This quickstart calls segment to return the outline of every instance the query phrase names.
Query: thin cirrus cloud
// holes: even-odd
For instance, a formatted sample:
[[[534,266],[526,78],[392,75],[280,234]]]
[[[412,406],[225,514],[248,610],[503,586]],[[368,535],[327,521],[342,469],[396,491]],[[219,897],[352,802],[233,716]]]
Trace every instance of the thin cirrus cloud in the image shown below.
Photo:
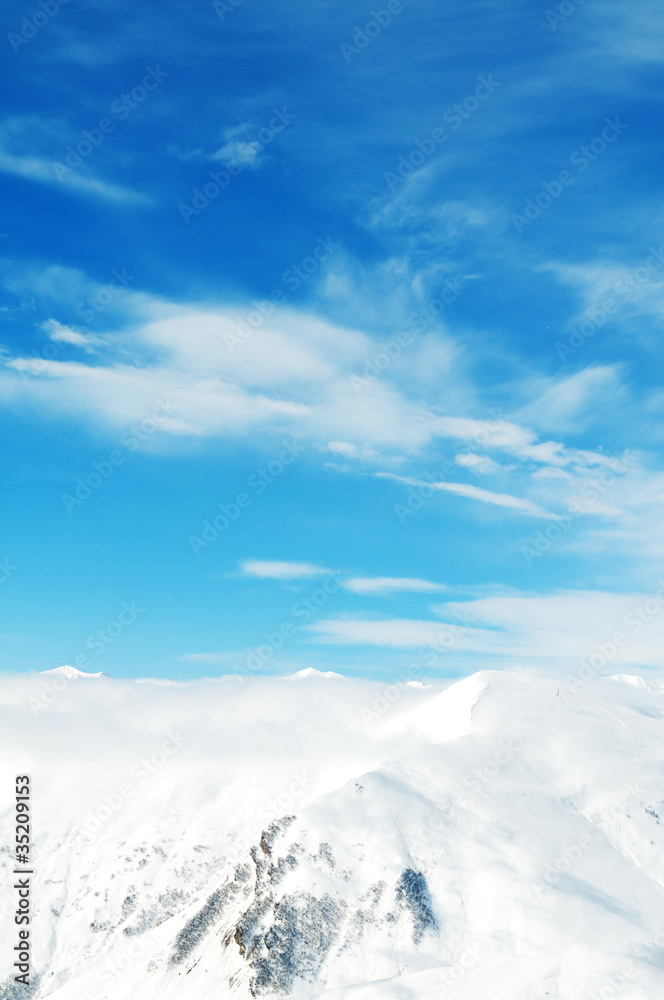
[[[449,588],[445,585],[422,579],[416,578],[390,577],[356,577],[345,580],[343,584],[344,588],[360,596],[369,595],[379,595],[395,593],[432,593],[444,591]]]
[[[569,449],[559,442],[540,442],[530,429],[505,421],[485,422],[466,417],[438,417],[432,410],[402,390],[397,379],[379,378],[358,392],[353,388],[352,377],[372,350],[372,340],[364,334],[286,309],[277,309],[267,322],[237,344],[238,318],[227,310],[182,306],[126,292],[124,300],[140,314],[130,337],[107,334],[108,360],[102,365],[84,365],[61,360],[43,369],[42,379],[34,379],[23,389],[38,404],[88,418],[91,412],[116,424],[120,420],[141,418],[159,393],[174,394],[180,419],[165,428],[173,433],[230,435],[259,429],[265,419],[280,420],[285,430],[300,428],[332,452],[347,458],[370,460],[387,451],[421,448],[436,439],[457,438],[485,448],[502,450],[524,462],[533,461],[564,467],[572,462],[602,465],[605,456]],[[447,489],[516,510],[518,501],[497,493],[493,499],[461,484]],[[19,356],[5,361],[6,366],[20,371],[24,360]],[[535,507],[524,501],[522,511],[538,516]],[[137,361],[126,363],[128,343]],[[119,350],[111,356],[115,339]]]
[[[34,155],[14,155],[0,148],[0,172],[16,175],[24,179],[45,184],[78,194],[97,197],[117,202],[138,205],[147,205],[151,199],[141,193],[119,185],[109,183],[87,175],[82,175],[72,170],[63,176],[60,181],[56,176],[50,161]]]
[[[449,482],[429,482],[392,473],[381,472],[374,474],[380,478],[387,478],[417,488],[430,489],[447,492],[500,507],[511,509],[523,514],[536,518],[548,520],[557,520],[560,516],[548,511],[532,501],[507,494],[496,493],[468,484]]]
[[[574,484],[571,480],[537,477],[536,467],[575,473],[577,480],[611,464],[607,454],[570,447],[560,441],[540,441],[532,429],[501,417],[485,421],[466,416],[440,416],[418,396],[416,385],[401,386],[396,370],[355,390],[352,377],[371,353],[373,340],[367,335],[285,307],[276,309],[266,322],[238,341],[238,317],[227,308],[180,305],[125,289],[123,296],[124,309],[135,319],[131,330],[103,334],[104,357],[92,363],[63,356],[34,365],[34,359],[5,353],[0,374],[0,405],[25,405],[90,423],[102,421],[117,429],[150,415],[159,399],[169,399],[169,413],[150,446],[162,449],[168,436],[230,437],[247,434],[259,449],[269,448],[272,436],[293,435],[307,445],[354,462],[336,470],[341,474],[363,474],[359,463],[409,463],[412,473],[400,475],[386,471],[373,474],[421,490],[446,492],[467,500],[470,513],[477,503],[527,518],[556,521]],[[441,475],[424,478],[416,464],[426,446],[445,446],[448,438],[463,442],[468,451],[457,457],[457,465],[473,474],[509,476],[509,490],[493,491],[465,482],[441,481]],[[87,330],[51,318],[42,328],[49,337],[92,353],[101,340]],[[595,506],[589,514],[617,517],[621,511]],[[510,465],[499,465],[487,452],[509,455]],[[263,432],[266,424],[272,430],[269,438]]]
[[[404,577],[350,577],[343,581],[342,586],[347,590],[359,596],[383,595],[393,593],[439,593],[450,589],[445,585],[418,578]],[[298,579],[312,578],[332,573],[330,569],[312,563],[247,559],[240,562],[241,573],[245,576],[288,581]]]
[[[312,578],[332,572],[324,567],[309,563],[284,561],[271,561],[251,559],[241,561],[240,565],[243,575],[265,579],[288,580]]]
[[[103,345],[104,341],[100,338],[92,334],[84,334],[55,320],[51,319],[42,324],[42,328],[53,342],[79,347],[88,353],[94,353],[97,347]]]
[[[445,632],[445,626],[442,622],[412,619],[393,619],[371,620],[345,618],[341,619],[326,619],[303,627],[308,631],[320,636],[320,641],[326,644],[343,645],[367,645],[388,648],[405,649],[438,644]]]
[[[488,475],[502,471],[502,467],[488,456],[472,452],[470,453],[460,453],[455,456],[455,460],[456,464],[465,468],[469,468],[473,473]]]
[[[118,184],[110,183],[95,177],[88,164],[83,164],[83,171],[60,162],[72,137],[68,127],[58,120],[41,118],[37,116],[15,116],[0,121],[0,172],[20,177],[25,180],[47,185],[58,190],[135,206],[150,204],[151,199],[142,193]]]
[[[618,664],[650,667],[662,674],[661,650],[664,639],[664,586],[663,582],[649,593],[610,593],[598,591],[563,591],[539,595],[520,593],[498,593],[468,601],[454,601],[431,607],[441,621],[394,618],[378,620],[351,618],[326,619],[305,626],[322,644],[382,647],[386,649],[413,649],[423,646],[450,656],[481,655],[492,659],[533,666],[554,660],[577,670],[585,661],[599,674],[612,674]]]

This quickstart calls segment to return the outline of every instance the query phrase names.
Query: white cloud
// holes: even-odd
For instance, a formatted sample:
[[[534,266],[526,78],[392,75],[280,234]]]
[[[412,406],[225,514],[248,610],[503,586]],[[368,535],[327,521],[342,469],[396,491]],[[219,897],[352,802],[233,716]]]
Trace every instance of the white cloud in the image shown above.
[[[610,463],[608,458],[596,452],[565,447],[563,443],[552,441],[540,442],[535,431],[512,421],[497,419],[485,421],[464,417],[442,417],[436,423],[437,434],[469,441],[482,448],[502,450],[522,460],[561,466],[576,464],[604,465]]]
[[[65,127],[54,121],[45,121],[33,116],[16,116],[0,122],[0,171],[68,191],[134,205],[149,204],[150,199],[140,193],[116,184],[108,183],[91,175],[89,166],[85,164],[82,171],[63,164],[64,169],[57,168],[64,155],[63,150],[72,137]]]
[[[98,337],[92,334],[83,334],[53,319],[51,319],[42,324],[42,328],[48,335],[51,340],[57,343],[64,343],[79,347],[89,353],[94,353],[96,346],[103,344],[103,341]]]
[[[167,148],[167,152],[183,162],[222,162],[226,167],[231,166],[241,169],[255,170],[261,167],[266,158],[263,156],[264,144],[254,137],[257,130],[256,124],[252,122],[247,122],[225,129],[222,134],[222,143],[214,152],[207,151],[200,147],[192,149],[182,149],[177,145],[172,145]]]
[[[628,664],[661,668],[664,643],[664,585],[664,581],[645,593],[610,593],[594,591],[565,591],[542,596],[514,593],[503,593],[462,602],[450,601],[432,608],[441,621],[402,619],[371,620],[344,618],[323,620],[306,627],[327,644],[381,646],[387,648],[415,648],[424,646],[450,655],[480,654],[486,658],[535,666],[547,663],[568,671],[577,671],[583,659],[600,673],[613,673],[617,664]]]
[[[209,157],[209,161],[220,161],[227,166],[231,165],[243,168],[256,169],[260,164],[260,155],[263,147],[257,140],[245,141],[238,139],[233,139],[227,142]]]
[[[246,122],[226,129],[223,134],[224,141],[222,146],[206,158],[210,161],[215,162],[221,161],[225,166],[234,166],[244,169],[256,170],[261,166],[265,158],[262,154],[264,146],[254,135],[256,131],[256,125],[252,122]]]
[[[343,586],[350,591],[359,595],[366,595],[405,592],[427,593],[443,591],[448,589],[445,585],[436,583],[426,580],[415,578],[385,577],[357,577],[348,579],[344,582]]]
[[[549,512],[530,500],[517,497],[506,494],[491,492],[469,484],[444,482],[429,482],[391,473],[380,472],[374,474],[381,478],[388,478],[420,489],[441,491],[448,492],[493,505],[518,511],[532,517],[551,520],[559,519],[559,514]]]
[[[71,171],[59,180],[56,176],[51,162],[34,156],[16,156],[0,149],[0,171],[19,176],[25,179],[44,183],[81,194],[95,196],[108,200],[139,205],[149,204],[149,198],[140,193],[124,187]]]
[[[534,399],[515,414],[518,421],[540,428],[553,429],[559,431],[578,429],[604,411],[615,409],[616,403],[624,391],[620,383],[620,365],[600,365],[583,369],[565,378],[537,379],[529,386]]]
[[[243,436],[264,452],[291,435],[303,443],[349,460],[336,472],[364,474],[350,461],[380,461],[383,469],[409,469],[409,475],[378,474],[419,490],[453,493],[472,501],[543,520],[554,520],[582,490],[593,492],[592,480],[616,462],[604,452],[570,448],[561,440],[540,441],[532,428],[496,415],[485,421],[467,416],[439,415],[419,387],[392,369],[357,390],[351,379],[375,350],[376,342],[359,330],[345,328],[279,305],[267,317],[250,308],[245,314],[228,307],[178,305],[126,289],[122,298],[122,313],[113,317],[120,329],[103,334],[104,361],[44,360],[35,371],[34,358],[0,355],[0,405],[29,408],[111,428],[116,434],[148,416],[161,399],[173,404],[148,446],[163,448],[168,436]],[[68,297],[76,305],[97,287],[79,273],[58,267],[8,277],[8,286],[24,295],[33,292],[63,308]],[[587,514],[625,523],[626,511],[645,508],[653,496],[654,474],[636,471],[639,459],[630,467],[629,484],[618,481],[591,503],[580,504]],[[509,477],[509,488],[491,492],[463,482],[450,482],[439,459],[452,450],[447,439],[463,442],[457,465],[474,473],[498,472]],[[50,337],[91,351],[97,342],[86,332],[53,320],[44,328]],[[422,473],[422,455],[437,453],[438,471]],[[454,377],[449,380],[450,398],[467,411],[473,400],[454,396]],[[27,371],[34,377],[20,380],[16,373]],[[509,457],[509,465],[497,462],[500,453]],[[440,392],[447,393],[448,383],[443,380]]]
[[[664,307],[662,299],[662,289],[664,285],[664,245],[657,244],[645,249],[642,258],[634,260],[632,268],[621,262],[608,261],[576,264],[551,262],[541,268],[553,273],[563,282],[577,288],[581,297],[581,310],[572,318],[575,323],[586,317],[592,319],[591,313],[595,313],[595,321],[600,327],[611,318],[604,312],[604,305],[608,299],[614,302],[613,314],[617,309],[632,308],[639,312],[661,317]]]
[[[455,456],[455,463],[465,468],[470,468],[473,472],[481,474],[491,474],[501,471],[502,467],[488,456],[472,452],[470,453],[460,453]]]
[[[378,458],[378,452],[370,448],[364,448],[349,442],[337,441],[328,442],[327,450],[333,453],[349,458],[355,458],[363,460]]]
[[[595,654],[601,645],[608,652],[617,632],[626,637],[625,644],[616,647],[615,655],[608,658],[609,663],[636,663],[661,666],[664,640],[664,585],[658,583],[650,593],[610,593],[598,591],[566,591],[540,596],[525,594],[500,594],[466,602],[447,602],[432,609],[444,618],[464,617],[478,625],[496,630],[506,638],[505,654],[526,658],[585,657]]]
[[[321,642],[349,645],[360,644],[396,648],[412,648],[425,645],[439,641],[444,631],[443,625],[437,622],[406,619],[368,620],[348,619],[326,619],[304,627],[308,630],[322,636]]]
[[[241,570],[245,576],[286,580],[315,577],[331,572],[331,571],[323,567],[308,563],[281,561],[268,561],[251,559],[240,562]]]
[[[239,435],[255,432],[264,440],[266,425],[273,434],[302,433],[317,443],[332,440],[348,441],[360,448],[402,449],[423,446],[432,436],[435,418],[416,403],[405,398],[389,381],[379,382],[356,394],[349,375],[366,352],[369,339],[359,332],[336,327],[312,317],[281,309],[239,346],[230,347],[226,337],[235,337],[240,320],[227,309],[207,310],[175,306],[126,292],[124,301],[135,302],[138,314],[152,317],[146,322],[138,322],[133,336],[106,334],[109,352],[116,343],[116,358],[101,366],[54,360],[41,366],[40,374],[17,391],[7,371],[0,378],[0,399],[24,398],[39,406],[75,416],[102,418],[116,428],[147,415],[158,397],[172,396],[178,415],[162,427],[167,433],[200,435]],[[19,371],[33,365],[32,359],[18,357],[5,362],[5,367]],[[130,344],[135,362],[127,364]]]

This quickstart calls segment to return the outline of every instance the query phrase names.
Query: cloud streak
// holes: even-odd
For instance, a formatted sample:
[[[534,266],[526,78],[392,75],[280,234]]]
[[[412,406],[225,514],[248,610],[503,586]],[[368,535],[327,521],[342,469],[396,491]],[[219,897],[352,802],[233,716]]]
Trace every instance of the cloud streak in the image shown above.
[[[560,516],[544,509],[532,501],[507,494],[495,493],[469,484],[450,482],[427,481],[386,472],[379,472],[374,474],[379,478],[389,479],[419,489],[447,492],[492,505],[513,510],[536,518],[548,520],[557,520]]]
[[[432,582],[424,579],[401,577],[353,577],[344,581],[343,586],[348,590],[360,596],[377,595],[396,593],[434,593],[448,589],[446,585]]]
[[[290,580],[316,577],[332,572],[326,568],[309,563],[302,562],[270,561],[251,559],[243,560],[240,564],[243,575],[265,579]]]

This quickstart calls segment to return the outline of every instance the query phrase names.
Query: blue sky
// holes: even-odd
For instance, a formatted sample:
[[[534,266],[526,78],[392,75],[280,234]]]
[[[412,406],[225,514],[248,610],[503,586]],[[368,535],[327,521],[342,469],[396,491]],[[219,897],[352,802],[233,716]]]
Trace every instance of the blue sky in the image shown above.
[[[661,192],[662,14],[650,4],[497,2],[357,4],[172,3],[9,3],[3,9],[6,76],[0,122],[1,409],[3,458],[0,668],[41,671],[66,662],[120,676],[192,677],[233,672],[289,673],[306,667],[387,678],[458,675],[486,666],[575,671],[585,656],[601,671],[661,664],[662,446],[661,324],[664,311],[664,253]]]

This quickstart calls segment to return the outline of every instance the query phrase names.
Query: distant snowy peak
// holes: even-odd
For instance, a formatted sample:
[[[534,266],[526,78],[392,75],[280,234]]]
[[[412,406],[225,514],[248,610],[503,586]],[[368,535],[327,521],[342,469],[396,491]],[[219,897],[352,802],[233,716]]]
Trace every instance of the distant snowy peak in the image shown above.
[[[343,675],[330,671],[325,672],[312,668],[306,668],[286,677],[282,679],[290,681],[297,680],[322,678],[331,679],[344,679]]]
[[[62,677],[68,680],[84,678],[97,678],[110,676],[106,672],[88,673],[77,669],[68,665],[64,665],[56,668],[40,672],[40,676],[45,676]]]
[[[606,678],[615,682],[624,683],[643,691],[647,691],[655,693],[664,690],[664,685],[660,684],[651,684],[642,677],[634,675],[624,674],[615,674]]]

